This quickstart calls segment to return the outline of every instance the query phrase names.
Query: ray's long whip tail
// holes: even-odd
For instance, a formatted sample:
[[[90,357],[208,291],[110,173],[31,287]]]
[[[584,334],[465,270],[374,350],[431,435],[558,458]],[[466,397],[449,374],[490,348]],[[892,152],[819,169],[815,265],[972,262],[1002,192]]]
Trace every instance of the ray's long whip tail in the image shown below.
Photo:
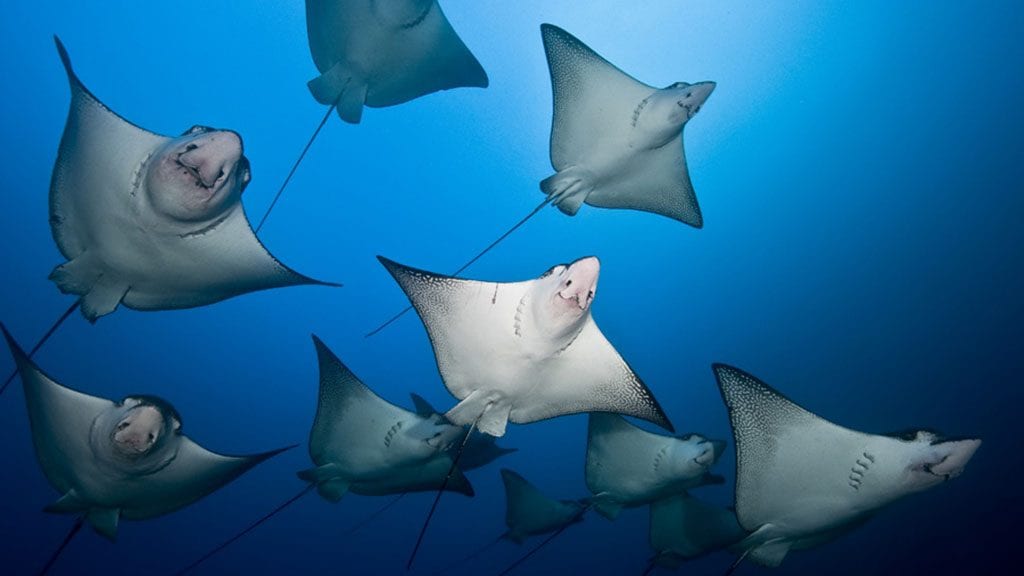
[[[174,573],[174,576],[180,576],[191,571],[216,554],[241,538],[310,492],[316,487],[316,483],[311,483],[299,492],[270,512],[255,521],[241,531],[217,546],[192,563]]]
[[[568,527],[572,525],[592,508],[592,504],[587,504],[568,522],[562,526],[529,551],[516,560],[501,572],[497,576],[505,576],[542,549],[553,540],[563,533]]]
[[[43,567],[38,573],[39,576],[43,576],[49,572],[49,571],[74,537],[80,530],[84,522],[84,517],[79,516],[76,520],[74,524],[58,548],[54,552]]]
[[[447,474],[437,492],[427,516],[417,538],[416,543],[411,553],[406,565],[406,571],[410,570],[412,566],[422,542],[431,519],[435,512],[439,502],[453,475],[468,443],[469,438],[475,430],[480,419],[480,415],[473,422],[466,435],[463,439],[453,459]]]
[[[347,530],[345,534],[349,536],[357,532],[390,509],[402,499],[408,492],[400,493],[374,512],[370,514]]]
[[[54,322],[48,330],[27,354],[28,358],[32,358],[74,311],[78,309],[81,303],[79,298]],[[0,396],[4,393],[18,373],[18,368],[16,367],[0,388]]]
[[[257,236],[280,198],[283,192],[315,140],[329,119],[331,114],[335,110],[337,102],[330,106],[290,170],[288,174],[275,195],[273,199],[254,230]]]

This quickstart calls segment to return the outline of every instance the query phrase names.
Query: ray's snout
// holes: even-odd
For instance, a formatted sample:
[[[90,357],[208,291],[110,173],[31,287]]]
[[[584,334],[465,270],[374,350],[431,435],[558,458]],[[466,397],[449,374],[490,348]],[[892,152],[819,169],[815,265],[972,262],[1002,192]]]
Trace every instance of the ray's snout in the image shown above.
[[[596,293],[597,284],[600,272],[600,263],[597,257],[589,256],[578,260],[572,263],[562,279],[562,288],[559,293],[562,298],[569,300],[575,300],[581,310],[587,310]]]
[[[960,475],[981,444],[981,439],[967,439],[947,442],[942,445],[947,452],[941,461],[930,466],[929,471],[933,474],[950,478]]]
[[[129,454],[142,454],[149,450],[158,438],[164,423],[163,415],[155,408],[151,406],[142,406],[128,412],[116,425],[112,438],[119,450]]]
[[[708,99],[716,87],[716,83],[712,81],[705,81],[694,84],[689,87],[689,101],[699,107]]]
[[[232,131],[221,130],[204,133],[187,142],[183,147],[178,157],[178,161],[193,174],[202,185],[207,188],[213,188],[224,181],[244,158],[242,141],[240,136]]]

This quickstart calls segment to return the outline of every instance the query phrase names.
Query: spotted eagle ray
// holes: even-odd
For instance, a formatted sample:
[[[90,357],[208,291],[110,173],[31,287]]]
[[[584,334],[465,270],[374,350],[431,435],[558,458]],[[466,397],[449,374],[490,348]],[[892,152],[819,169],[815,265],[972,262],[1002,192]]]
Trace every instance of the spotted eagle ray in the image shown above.
[[[517,448],[505,448],[497,445],[495,437],[479,434],[466,438],[466,445],[458,466],[461,471],[465,472],[486,466],[498,458],[517,451]],[[391,508],[408,493],[403,491],[354,525],[346,533],[346,537],[354,534]],[[443,415],[421,396],[415,393],[409,393],[417,414],[430,420],[444,419]],[[450,456],[454,457],[461,439],[457,437],[453,440],[453,444],[448,450]],[[463,434],[469,434],[467,429]]]
[[[657,566],[673,569],[677,568],[687,561],[717,550],[732,546],[744,538],[748,534],[739,526],[734,509],[709,504],[684,492],[654,502],[650,504],[649,541],[655,554],[644,574],[648,574]]]
[[[50,513],[78,515],[78,519],[68,536],[43,570],[47,571],[84,522],[106,538],[115,540],[120,520],[143,520],[167,514],[190,504],[219,489],[256,465],[288,448],[247,456],[225,456],[205,449],[183,434],[181,416],[168,402],[153,396],[135,394],[117,402],[85,394],[61,385],[40,370],[27,356],[4,327],[0,326],[22,379],[35,453],[46,479],[62,496],[43,510]]]
[[[104,105],[77,77],[63,44],[54,37],[71,89],[70,109],[52,175],[49,201],[51,232],[66,262],[53,269],[50,278],[62,292],[80,297],[32,349],[30,357],[77,307],[91,323],[122,305],[138,310],[165,310],[202,306],[252,291],[292,285],[326,284],[296,273],[279,262],[260,244],[246,218],[240,198],[252,175],[238,133],[195,125],[175,139],[139,128]]]
[[[943,440],[936,433],[922,430],[896,436],[873,435],[841,427],[802,408],[754,376],[724,364],[714,364],[713,369],[731,421],[737,450],[736,514],[741,527],[751,533],[736,546],[742,553],[730,572],[746,557],[763,566],[779,566],[789,551],[812,547],[830,541],[861,525],[881,509],[904,496],[930,488],[960,475],[982,441],[978,439]]]
[[[454,278],[420,270],[378,257],[410,299],[424,323],[434,349],[438,369],[446,387],[460,402],[444,415],[450,421],[493,436],[503,436],[508,422],[527,423],[568,414],[587,412],[615,412],[642,418],[671,430],[671,424],[645,384],[636,375],[599,330],[590,313],[601,265],[595,256],[552,267],[537,279],[518,282],[487,282]],[[438,492],[410,560],[411,564],[442,492]],[[466,444],[464,440],[454,458],[456,464]]]
[[[572,263],[553,266],[536,279],[517,282],[489,282],[449,277],[409,267],[378,257],[414,305],[422,320],[433,346],[440,375],[448,391],[461,401],[444,416],[456,425],[474,425],[478,431],[497,437],[504,435],[507,422],[528,423],[564,415],[588,412],[613,412],[642,418],[670,430],[672,425],[650,391],[602,334],[591,314],[591,305],[596,295],[600,264],[596,257],[581,258]]]
[[[309,452],[314,467],[298,472],[298,477],[309,484],[295,495],[176,574],[188,572],[277,514],[314,489],[328,502],[339,502],[346,493],[375,496],[437,489],[453,491],[469,496],[474,494],[470,482],[454,464],[448,450],[451,444],[464,433],[464,428],[449,423],[437,415],[423,416],[396,406],[379,397],[353,373],[314,334],[313,339],[319,363],[319,396],[317,409],[309,440]]]
[[[504,569],[501,575],[511,571],[564,531],[568,526],[580,522],[590,507],[587,500],[557,500],[549,497],[515,471],[505,468],[501,472],[506,498],[506,508],[505,521],[507,530],[462,559],[435,574],[446,572],[457,565],[468,562],[502,541],[510,541],[521,546],[529,537],[550,534],[550,536]]]
[[[502,537],[518,544],[523,543],[527,537],[545,534],[549,536],[504,569],[498,576],[504,576],[520,565],[561,534],[570,526],[581,521],[592,505],[588,499],[574,500],[556,500],[547,496],[517,473],[508,469],[502,469],[501,473],[506,492],[506,524],[508,528]]]
[[[634,209],[663,215],[698,228],[702,227],[703,221],[684,156],[682,134],[686,123],[697,114],[715,87],[715,82],[676,82],[661,89],[642,83],[613,65],[565,30],[550,24],[542,24],[541,31],[551,77],[554,108],[550,141],[550,160],[557,173],[541,181],[540,188],[547,197],[526,216],[452,274],[457,276],[550,203],[567,215],[575,215],[584,203],[599,207]],[[374,335],[406,313],[408,306],[366,335]]]
[[[725,441],[709,440],[700,434],[687,434],[676,437],[651,433],[634,426],[618,415],[594,413],[589,416],[585,477],[588,488],[593,495],[593,507],[608,519],[615,519],[623,507],[635,507],[648,504],[702,485],[723,483],[724,479],[709,472],[710,467],[719,459],[725,448]]]
[[[307,34],[311,56],[320,75],[308,82],[308,88],[317,102],[330,106],[288,174],[256,229],[260,230],[304,157],[334,110],[344,122],[355,124],[360,122],[364,106],[385,107],[397,105],[434,92],[461,87],[487,87],[489,82],[485,71],[457,34],[435,0],[306,0]]]

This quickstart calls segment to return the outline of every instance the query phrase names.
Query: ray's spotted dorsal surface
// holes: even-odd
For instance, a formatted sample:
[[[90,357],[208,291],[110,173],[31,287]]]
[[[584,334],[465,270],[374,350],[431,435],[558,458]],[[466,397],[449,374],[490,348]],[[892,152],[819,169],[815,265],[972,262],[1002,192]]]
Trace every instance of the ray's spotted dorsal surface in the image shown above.
[[[527,423],[564,415],[591,411],[614,412],[642,418],[671,430],[670,423],[651,392],[605,338],[591,316],[591,304],[596,295],[600,264],[596,257],[586,257],[569,264],[556,265],[534,280],[504,283],[459,279],[407,267],[386,259],[379,258],[405,292],[422,319],[434,349],[438,368],[447,389],[461,402],[444,415],[456,425],[474,424],[484,434],[503,436],[508,422]]]
[[[922,430],[897,437],[867,434],[841,427],[803,409],[757,378],[730,366],[715,364],[713,369],[730,416],[737,449],[736,515],[741,526],[751,534],[736,546],[743,553],[737,563],[746,557],[764,566],[779,566],[789,551],[803,549],[830,541],[861,525],[881,509],[904,496],[930,488],[960,475],[982,442],[978,439],[944,440],[932,432]]]
[[[67,262],[55,268],[50,277],[63,292],[80,296],[82,314],[91,321],[114,311],[121,303],[137,310],[162,310],[200,306],[256,290],[292,285],[321,283],[294,272],[275,259],[259,242],[247,221],[241,201],[242,192],[250,180],[249,163],[243,153],[241,137],[234,132],[195,126],[176,138],[162,136],[138,127],[111,111],[85,87],[74,72],[68,55],[58,38],[57,47],[69,79],[72,97],[69,114],[53,171],[50,194],[50,220],[53,237]]]
[[[47,480],[63,496],[46,508],[46,512],[80,515],[99,533],[111,540],[115,539],[120,519],[143,520],[169,513],[194,502],[218,489],[261,462],[279,453],[284,449],[247,456],[225,456],[204,449],[182,433],[180,416],[170,404],[154,396],[132,395],[119,402],[87,395],[60,385],[45,374],[31,361],[4,328],[0,325],[21,374],[34,447],[40,465]]]
[[[698,434],[688,434],[676,437],[651,433],[634,426],[618,415],[594,413],[589,416],[588,439],[585,472],[586,485],[593,495],[593,507],[608,519],[615,519],[622,508],[645,505],[702,485],[724,483],[724,478],[710,473],[710,468],[718,461],[726,446],[724,441],[710,440]]]

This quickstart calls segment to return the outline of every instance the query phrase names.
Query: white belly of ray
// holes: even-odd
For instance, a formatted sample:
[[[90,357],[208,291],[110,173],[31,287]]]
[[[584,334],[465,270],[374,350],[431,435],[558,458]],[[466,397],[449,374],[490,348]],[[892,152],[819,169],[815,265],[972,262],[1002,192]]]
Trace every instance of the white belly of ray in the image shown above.
[[[557,197],[556,204],[563,212],[574,215],[583,202],[597,207],[634,209],[657,213],[700,228],[703,221],[687,168],[682,141],[683,120],[676,125],[648,118],[647,103],[652,96],[664,91],[638,81],[609,62],[566,31],[548,24],[541,27],[551,74],[554,104],[551,139],[551,162],[557,173],[541,183],[544,193]],[[661,129],[676,135],[666,139]],[[660,129],[657,134],[650,132],[651,127]],[[560,194],[572,196],[562,201]]]
[[[844,434],[825,434],[804,428],[787,428],[775,439],[773,460],[763,466],[754,467],[737,482],[743,505],[741,519],[748,526],[771,523],[777,536],[796,541],[817,532],[832,530],[851,522],[882,504],[876,497],[878,490],[878,479],[871,471],[877,451],[869,447],[870,438],[866,435],[846,430]],[[858,465],[858,460],[868,466]]]
[[[753,376],[725,365],[716,365],[714,369],[730,415],[737,447],[736,513],[740,524],[751,533],[740,545],[755,562],[771,566],[780,564],[790,549],[806,548],[832,539],[858,526],[886,505],[908,494],[942,482],[941,473],[957,474],[981,442],[977,440],[935,443],[928,437],[905,440],[888,436],[867,434],[836,425],[802,408]],[[928,468],[943,463],[947,457],[952,460],[936,475]]]
[[[632,506],[650,502],[671,492],[675,481],[681,480],[659,472],[659,464],[663,459],[670,458],[669,452],[673,438],[650,433],[633,426],[619,416],[607,414],[594,414],[590,416],[585,477],[588,489],[597,496],[598,501],[606,500],[624,506]]]
[[[535,281],[500,283],[456,279],[406,267],[385,259],[381,259],[406,293],[422,318],[433,345],[439,370],[446,387],[461,402],[445,415],[454,423],[462,425],[476,424],[480,431],[497,437],[504,434],[507,422],[526,423],[567,414],[595,411],[620,413],[640,417],[666,427],[670,426],[650,392],[602,334],[589,314],[576,335],[559,341],[533,329],[524,318],[525,301]]]
[[[317,468],[299,473],[302,478],[317,483],[322,495],[331,500],[337,500],[347,491],[370,495],[377,495],[438,488],[451,467],[451,460],[445,449],[461,432],[460,428],[425,417],[391,404],[378,396],[363,383],[318,339],[314,338],[320,365],[320,396],[315,420],[310,433],[309,453]],[[457,470],[450,489],[470,493],[469,483]]]
[[[48,481],[63,496],[46,510],[57,513],[83,514],[96,530],[111,539],[115,537],[119,518],[138,520],[163,515],[192,503],[221,487],[278,451],[249,456],[225,456],[208,451],[180,433],[164,438],[154,465],[140,467],[138,462],[111,457],[104,444],[111,441],[110,412],[118,410],[118,405],[109,400],[84,394],[58,384],[37,368],[4,330],[4,334],[15,358],[23,382],[34,446],[39,463]]]
[[[207,221],[181,222],[157,214],[147,199],[146,176],[150,160],[171,138],[151,133],[126,121],[101,103],[79,81],[61,44],[58,48],[68,74],[72,96],[69,114],[54,168],[50,194],[50,218],[53,235],[62,254],[70,261],[56,268],[51,277],[62,291],[82,296],[82,312],[91,320],[113,311],[122,302],[132,308],[150,310],[200,306],[251,291],[314,282],[286,268],[269,254],[252,232],[239,199],[215,217]]]

